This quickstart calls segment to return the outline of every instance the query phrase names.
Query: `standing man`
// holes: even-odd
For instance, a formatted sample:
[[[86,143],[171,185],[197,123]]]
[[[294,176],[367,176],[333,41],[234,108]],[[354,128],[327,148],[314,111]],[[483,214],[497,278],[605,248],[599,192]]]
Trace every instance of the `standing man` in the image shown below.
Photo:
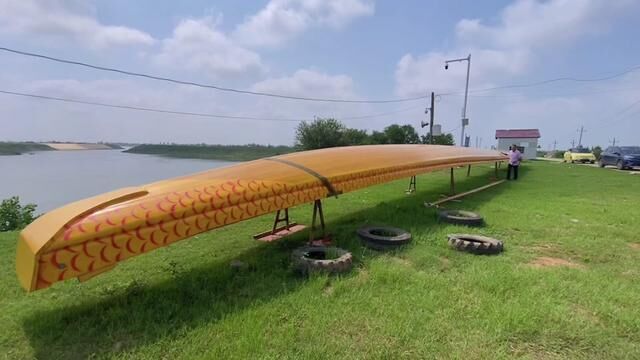
[[[512,179],[517,180],[518,178],[518,170],[520,163],[522,159],[522,154],[514,143],[510,148],[510,150],[508,154],[509,158],[508,170],[507,175],[507,180],[511,180],[511,173],[513,169],[514,178]]]

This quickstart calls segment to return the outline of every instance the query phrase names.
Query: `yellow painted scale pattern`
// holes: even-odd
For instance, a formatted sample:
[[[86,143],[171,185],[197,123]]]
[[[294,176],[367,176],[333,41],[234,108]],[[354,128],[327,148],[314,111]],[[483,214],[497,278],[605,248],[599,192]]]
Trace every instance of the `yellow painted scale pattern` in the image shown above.
[[[133,188],[124,189],[67,205],[43,215],[21,232],[17,252],[17,274],[22,285],[28,292],[45,288],[56,282],[72,278],[87,279],[111,268],[119,262],[203,232],[258,216],[330,196],[329,190],[319,176],[324,177],[339,194],[430,171],[462,165],[507,160],[500,152],[447,146],[423,145],[373,145],[366,146],[335,148],[295,153],[248,162]]]

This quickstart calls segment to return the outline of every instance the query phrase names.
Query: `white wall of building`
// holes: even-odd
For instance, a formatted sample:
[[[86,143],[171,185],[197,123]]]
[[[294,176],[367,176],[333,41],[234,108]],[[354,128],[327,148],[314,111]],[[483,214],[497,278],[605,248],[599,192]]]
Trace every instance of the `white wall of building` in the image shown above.
[[[523,158],[526,159],[535,159],[537,154],[538,138],[499,138],[498,141],[497,149],[503,151],[508,151],[510,146],[514,144],[524,147]]]

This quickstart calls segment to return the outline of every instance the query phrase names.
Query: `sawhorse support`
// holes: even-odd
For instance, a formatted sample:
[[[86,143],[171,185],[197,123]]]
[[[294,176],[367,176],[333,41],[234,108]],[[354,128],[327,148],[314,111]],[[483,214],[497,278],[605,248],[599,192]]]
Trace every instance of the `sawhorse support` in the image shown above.
[[[494,175],[493,180],[498,180],[498,170],[500,166],[500,162],[495,162],[494,165]]]
[[[455,195],[455,189],[454,172],[454,168],[450,168],[450,190],[449,194],[450,196]]]
[[[289,222],[289,215],[288,208],[284,208],[284,217],[281,218],[282,210],[277,210],[272,230],[257,234],[253,236],[255,240],[269,242],[277,240],[295,233],[301,231],[306,228],[304,225],[300,225],[294,222]],[[283,226],[279,225],[284,222],[286,224]]]
[[[323,212],[322,203],[320,199],[314,201],[312,223],[309,234],[309,244],[314,245],[325,246],[330,245],[331,241],[330,236],[326,234],[325,223]],[[320,226],[321,236],[316,238],[316,223],[318,216],[320,221]]]
[[[285,230],[289,230],[290,227],[289,216],[288,208],[284,208],[284,217],[280,219],[280,214],[282,213],[282,209],[277,211],[272,230],[272,232],[276,232],[277,227],[278,229],[278,224],[282,222],[285,222]]]
[[[407,194],[411,194],[416,192],[416,177],[415,175],[411,177],[410,181],[409,186],[405,193]]]

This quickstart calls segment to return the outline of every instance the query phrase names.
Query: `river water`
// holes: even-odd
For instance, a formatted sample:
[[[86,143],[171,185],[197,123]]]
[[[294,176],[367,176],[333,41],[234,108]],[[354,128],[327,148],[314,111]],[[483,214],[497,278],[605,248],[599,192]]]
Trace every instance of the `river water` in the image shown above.
[[[125,153],[120,150],[91,150],[87,151],[46,151],[16,156],[0,156],[0,200],[16,195],[20,197],[21,203],[36,203],[38,213],[42,213],[74,201],[120,188],[130,186],[141,185],[160,180],[233,164],[232,162],[209,160],[167,158],[157,156]]]

